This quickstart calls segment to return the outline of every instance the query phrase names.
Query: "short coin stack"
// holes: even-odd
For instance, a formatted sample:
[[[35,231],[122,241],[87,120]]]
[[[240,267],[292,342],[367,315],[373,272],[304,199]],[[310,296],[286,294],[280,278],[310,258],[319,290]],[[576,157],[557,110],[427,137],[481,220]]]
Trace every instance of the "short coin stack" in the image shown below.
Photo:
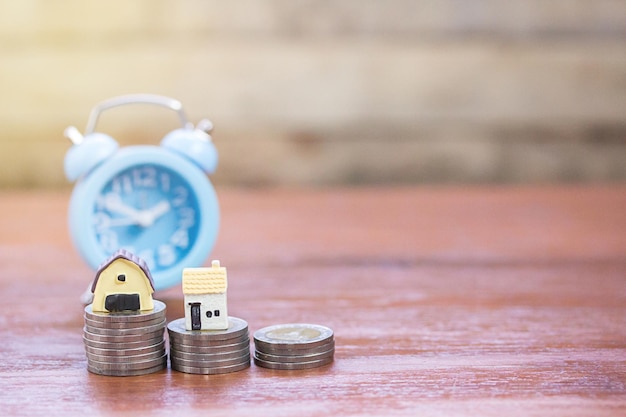
[[[274,369],[287,370],[297,370],[314,368],[328,364],[333,361],[335,343],[333,332],[329,327],[312,324],[301,324],[283,324],[262,328],[254,333],[255,350],[254,355],[254,361],[257,366]]]
[[[87,367],[90,372],[103,375],[116,376],[131,376],[148,374],[164,369],[167,365],[167,356],[165,348],[164,331],[166,320],[165,314],[166,308],[164,303],[154,299],[154,309],[150,311],[107,313],[93,312],[91,304],[85,307],[84,314],[85,325],[83,338],[87,357]]]
[[[184,317],[167,324],[170,343],[170,353],[171,369],[186,373],[211,375],[228,373],[242,370],[250,367],[250,344],[247,321],[234,317],[228,317],[229,326],[227,330],[186,330]]]

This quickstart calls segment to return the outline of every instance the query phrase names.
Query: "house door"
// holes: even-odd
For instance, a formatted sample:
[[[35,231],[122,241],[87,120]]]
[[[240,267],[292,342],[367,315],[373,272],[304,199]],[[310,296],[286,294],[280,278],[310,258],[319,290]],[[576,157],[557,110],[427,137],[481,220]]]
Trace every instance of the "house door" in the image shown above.
[[[190,303],[191,314],[191,318],[192,330],[200,330],[201,328],[200,303]]]
[[[105,299],[105,309],[110,312],[115,312],[131,310],[133,311],[140,310],[140,299],[139,294],[114,294],[108,295]]]

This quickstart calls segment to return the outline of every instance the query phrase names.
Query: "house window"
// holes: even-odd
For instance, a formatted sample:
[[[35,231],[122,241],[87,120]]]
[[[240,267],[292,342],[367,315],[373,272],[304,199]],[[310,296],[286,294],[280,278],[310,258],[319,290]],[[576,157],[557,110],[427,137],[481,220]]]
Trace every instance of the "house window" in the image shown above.
[[[117,277],[117,281],[120,282],[125,282],[126,280],[126,276],[123,274],[119,274]]]
[[[220,316],[220,310],[214,310],[213,312],[211,311],[206,311],[206,316],[207,318],[218,317]]]

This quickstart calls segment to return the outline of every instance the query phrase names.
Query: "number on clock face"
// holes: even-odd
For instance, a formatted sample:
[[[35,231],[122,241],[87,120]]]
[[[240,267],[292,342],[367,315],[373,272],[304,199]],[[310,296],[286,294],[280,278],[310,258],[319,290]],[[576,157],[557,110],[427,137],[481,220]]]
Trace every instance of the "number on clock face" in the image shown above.
[[[128,249],[146,261],[152,271],[169,268],[186,254],[198,237],[199,222],[198,203],[194,193],[182,176],[171,170],[157,165],[141,165],[121,171],[103,187],[96,201],[93,212],[93,226],[96,238],[100,246],[107,254],[111,254],[120,248]]]

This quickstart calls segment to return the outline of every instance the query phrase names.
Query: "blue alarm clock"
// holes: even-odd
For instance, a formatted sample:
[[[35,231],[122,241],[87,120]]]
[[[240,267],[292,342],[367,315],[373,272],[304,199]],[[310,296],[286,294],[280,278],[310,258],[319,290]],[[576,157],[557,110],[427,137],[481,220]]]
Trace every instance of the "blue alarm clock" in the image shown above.
[[[68,218],[70,235],[74,245],[84,260],[94,270],[120,248],[128,250],[146,261],[153,277],[156,290],[165,289],[181,282],[183,267],[201,266],[214,246],[219,226],[219,208],[216,193],[207,175],[214,172],[217,166],[217,152],[209,134],[212,126],[208,120],[203,120],[195,127],[187,121],[180,102],[164,96],[140,94],[116,97],[100,103],[91,111],[84,135],[71,125],[64,133],[74,143],[66,154],[64,164],[66,177],[71,181],[77,181],[70,200]],[[158,105],[178,112],[182,127],[166,134],[159,146],[139,145],[120,148],[114,138],[94,130],[100,113],[109,108],[138,103]]]

